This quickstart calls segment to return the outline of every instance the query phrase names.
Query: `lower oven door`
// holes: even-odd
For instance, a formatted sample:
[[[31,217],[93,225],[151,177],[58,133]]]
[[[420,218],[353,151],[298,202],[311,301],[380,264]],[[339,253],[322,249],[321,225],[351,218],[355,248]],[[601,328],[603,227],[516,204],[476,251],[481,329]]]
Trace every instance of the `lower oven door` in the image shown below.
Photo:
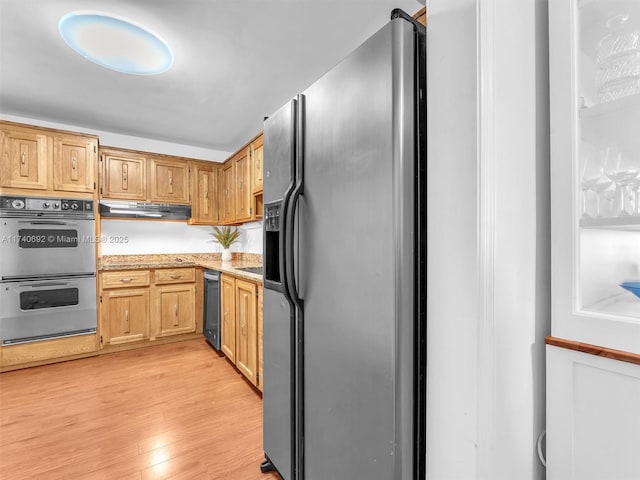
[[[62,277],[53,279],[0,283],[0,339],[3,345],[8,345],[76,335],[95,333],[97,322],[96,289],[96,275],[78,277]]]
[[[96,269],[95,251],[95,219],[21,218],[12,218],[0,218],[0,279],[5,280],[19,279],[34,276],[54,276],[95,273]]]

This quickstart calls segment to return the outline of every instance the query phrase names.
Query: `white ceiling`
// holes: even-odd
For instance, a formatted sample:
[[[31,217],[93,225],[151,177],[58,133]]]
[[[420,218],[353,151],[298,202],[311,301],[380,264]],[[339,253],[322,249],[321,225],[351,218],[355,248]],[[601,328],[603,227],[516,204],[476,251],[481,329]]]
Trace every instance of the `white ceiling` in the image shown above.
[[[174,143],[232,152],[239,148],[261,130],[263,117],[269,115],[297,93],[303,90],[388,21],[391,10],[398,7],[413,15],[424,5],[417,0],[57,0],[0,0],[0,114],[31,118]],[[116,14],[146,26],[166,40],[175,54],[175,64],[169,72],[155,76],[133,76],[110,71],[84,59],[66,46],[56,29],[61,16],[74,10],[96,10]]]

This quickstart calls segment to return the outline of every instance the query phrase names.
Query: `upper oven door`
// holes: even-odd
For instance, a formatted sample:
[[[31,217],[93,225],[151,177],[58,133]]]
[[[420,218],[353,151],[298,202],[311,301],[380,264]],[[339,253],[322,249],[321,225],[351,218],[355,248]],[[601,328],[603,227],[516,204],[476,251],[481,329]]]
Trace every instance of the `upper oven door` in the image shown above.
[[[95,247],[95,220],[85,219],[10,218],[0,218],[0,280],[9,280],[14,279],[75,274],[89,274],[96,272]]]

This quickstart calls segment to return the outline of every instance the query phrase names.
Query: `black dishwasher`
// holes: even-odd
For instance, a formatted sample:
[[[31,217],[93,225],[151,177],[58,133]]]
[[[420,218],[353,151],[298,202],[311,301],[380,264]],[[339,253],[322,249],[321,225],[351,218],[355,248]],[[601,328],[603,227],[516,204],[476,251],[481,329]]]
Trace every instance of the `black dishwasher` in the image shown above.
[[[220,272],[213,270],[204,270],[204,282],[205,286],[204,297],[204,316],[203,333],[207,340],[216,350],[220,351],[220,284],[219,280]]]

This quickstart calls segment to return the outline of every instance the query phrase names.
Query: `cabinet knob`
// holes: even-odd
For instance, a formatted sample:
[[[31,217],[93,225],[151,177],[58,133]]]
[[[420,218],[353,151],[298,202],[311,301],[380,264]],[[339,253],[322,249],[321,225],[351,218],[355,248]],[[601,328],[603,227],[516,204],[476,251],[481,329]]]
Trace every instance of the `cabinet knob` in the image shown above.
[[[181,278],[181,274],[177,274],[173,273],[175,274],[170,274],[169,277],[173,279],[177,279]]]
[[[120,281],[124,283],[130,283],[132,280],[132,278],[121,278],[121,280]]]

